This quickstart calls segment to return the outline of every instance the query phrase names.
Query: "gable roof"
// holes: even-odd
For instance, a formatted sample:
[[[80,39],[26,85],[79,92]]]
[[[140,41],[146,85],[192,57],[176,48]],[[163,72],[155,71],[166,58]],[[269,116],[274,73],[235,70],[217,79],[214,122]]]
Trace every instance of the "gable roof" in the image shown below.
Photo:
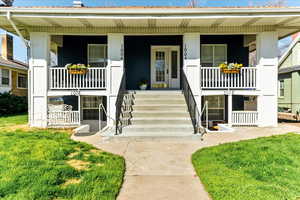
[[[5,58],[0,57],[0,66],[3,66],[15,69],[26,70],[28,70],[28,68],[27,64],[17,61],[13,61],[4,59]]]
[[[298,35],[289,46],[285,52],[280,58],[279,60],[279,64],[278,67],[280,67],[280,66],[285,60],[291,52],[296,45],[300,40],[300,35]]]

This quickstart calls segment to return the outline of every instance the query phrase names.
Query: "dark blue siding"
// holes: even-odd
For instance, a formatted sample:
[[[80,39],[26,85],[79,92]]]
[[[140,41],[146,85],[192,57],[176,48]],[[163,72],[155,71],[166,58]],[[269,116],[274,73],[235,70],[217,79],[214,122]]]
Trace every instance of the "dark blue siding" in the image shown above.
[[[201,35],[201,44],[227,44],[227,52],[228,62],[242,63],[245,67],[249,65],[249,51],[248,47],[244,47],[244,36],[242,35]]]
[[[125,36],[125,63],[126,71],[127,85],[127,89],[138,89],[138,84],[141,80],[146,79],[150,84],[150,79],[151,73],[150,75],[151,55],[151,45],[180,45],[182,50],[182,36]],[[182,65],[182,60],[181,63]]]
[[[58,54],[58,65],[60,66],[64,66],[69,63],[80,63],[87,64],[87,48],[88,44],[107,44],[107,37],[105,36],[63,36],[63,47],[59,49]]]

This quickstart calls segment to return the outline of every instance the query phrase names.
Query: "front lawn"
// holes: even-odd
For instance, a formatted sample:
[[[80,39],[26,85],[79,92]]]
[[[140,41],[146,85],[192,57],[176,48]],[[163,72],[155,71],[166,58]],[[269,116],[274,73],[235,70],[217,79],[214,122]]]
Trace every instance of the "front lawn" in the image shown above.
[[[300,197],[300,135],[294,134],[287,134],[285,135],[269,137],[220,145],[215,147],[205,148],[194,153],[192,157],[192,161],[197,173],[205,187],[211,196],[213,200],[296,200],[297,197]]]
[[[69,134],[61,131],[49,130],[32,130],[32,129],[12,131],[8,128],[8,132],[2,128],[0,132],[0,199],[9,200],[25,200],[38,199],[40,200],[57,199],[108,200],[115,199],[122,184],[125,167],[124,161],[122,157],[98,150],[87,144],[72,141]],[[12,127],[14,119],[17,125],[21,123],[23,116],[10,118],[4,118]],[[0,126],[5,125],[0,117]]]
[[[26,124],[28,120],[28,115],[26,114],[22,114],[24,115],[16,115],[12,116],[0,117],[0,128],[3,127],[13,126],[17,125],[21,125]]]

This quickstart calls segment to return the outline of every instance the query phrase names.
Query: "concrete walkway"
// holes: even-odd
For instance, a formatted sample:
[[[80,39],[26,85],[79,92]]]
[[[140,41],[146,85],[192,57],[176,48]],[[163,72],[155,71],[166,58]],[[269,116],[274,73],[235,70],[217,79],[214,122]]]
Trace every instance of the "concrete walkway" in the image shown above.
[[[290,132],[300,132],[300,127],[294,126],[290,124],[280,124],[278,128],[237,128],[234,133],[217,133],[205,135],[204,141],[200,141],[199,137],[195,137],[153,138],[128,138],[124,137],[110,138],[102,137],[98,134],[91,136],[80,137],[76,136],[71,137],[75,140],[86,142],[106,151],[121,155],[126,159],[126,171],[124,184],[118,197],[119,200],[208,200],[210,198],[200,181],[196,175],[191,162],[191,156],[195,151],[204,147],[213,146],[224,143],[250,139],[267,136],[282,134]]]

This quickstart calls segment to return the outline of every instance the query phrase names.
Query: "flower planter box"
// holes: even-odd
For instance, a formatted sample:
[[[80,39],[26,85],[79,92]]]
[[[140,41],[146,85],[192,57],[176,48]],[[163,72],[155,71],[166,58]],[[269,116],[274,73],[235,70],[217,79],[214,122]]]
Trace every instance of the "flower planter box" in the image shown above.
[[[71,74],[76,74],[83,75],[87,73],[88,71],[88,69],[79,69],[73,68],[75,69],[68,69],[68,73]]]
[[[226,74],[236,74],[240,73],[240,69],[222,69],[222,72]]]

